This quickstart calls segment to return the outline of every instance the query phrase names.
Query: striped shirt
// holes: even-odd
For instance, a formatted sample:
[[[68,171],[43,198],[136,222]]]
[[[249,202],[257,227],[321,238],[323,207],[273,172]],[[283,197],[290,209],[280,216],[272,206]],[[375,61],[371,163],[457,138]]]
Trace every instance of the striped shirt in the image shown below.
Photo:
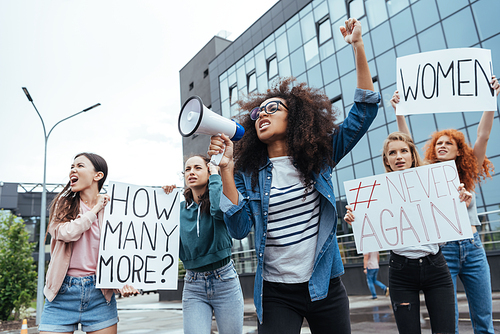
[[[309,280],[313,269],[319,224],[320,202],[319,194],[314,188],[309,190],[304,199],[305,188],[300,178],[300,173],[293,165],[289,157],[270,158],[273,164],[272,175],[266,245],[264,256],[264,271],[263,276],[266,281],[285,283],[303,283]]]

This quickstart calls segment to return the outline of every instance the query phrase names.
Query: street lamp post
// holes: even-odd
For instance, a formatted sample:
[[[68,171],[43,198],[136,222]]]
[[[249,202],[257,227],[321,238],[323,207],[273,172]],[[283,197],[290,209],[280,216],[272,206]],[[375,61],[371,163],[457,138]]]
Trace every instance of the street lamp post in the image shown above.
[[[100,102],[90,107],[65,118],[57,122],[50,130],[47,134],[43,119],[36,107],[26,87],[21,87],[28,99],[32,104],[36,111],[42,123],[44,134],[44,156],[43,179],[43,186],[41,204],[39,246],[38,269],[37,298],[36,319],[36,323],[39,324],[43,307],[44,297],[43,292],[45,268],[45,234],[46,212],[46,172],[47,150],[47,144],[49,136],[55,127],[62,122],[89,110],[101,105]]]

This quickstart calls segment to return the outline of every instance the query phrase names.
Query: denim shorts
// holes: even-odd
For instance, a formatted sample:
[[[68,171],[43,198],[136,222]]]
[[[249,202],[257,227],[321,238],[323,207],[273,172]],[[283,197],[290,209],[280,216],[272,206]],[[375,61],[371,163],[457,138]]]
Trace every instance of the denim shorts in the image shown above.
[[[81,323],[82,331],[86,332],[100,330],[112,326],[118,322],[117,307],[115,298],[113,293],[111,302],[107,302],[101,290],[95,288],[95,275],[83,277],[76,277],[66,276],[57,295],[51,303],[46,298],[39,326],[39,331],[62,332],[72,332],[78,329],[78,323]]]

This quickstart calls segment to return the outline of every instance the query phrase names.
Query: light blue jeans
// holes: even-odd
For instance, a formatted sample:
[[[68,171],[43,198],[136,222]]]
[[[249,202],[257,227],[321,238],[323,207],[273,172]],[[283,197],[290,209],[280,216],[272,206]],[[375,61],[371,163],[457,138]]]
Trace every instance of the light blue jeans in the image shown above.
[[[490,268],[478,232],[473,234],[473,239],[467,239],[458,241],[448,242],[442,247],[442,251],[446,259],[452,278],[456,293],[457,275],[463,284],[466,293],[469,306],[469,311],[474,333],[494,333],[492,317],[492,298]],[[456,294],[455,292],[455,307],[456,333],[458,333],[458,308]]]
[[[379,269],[367,269],[367,283],[373,298],[376,298],[377,296],[375,285],[379,286],[384,292],[384,294],[387,288],[384,284],[377,280],[377,277]]]
[[[183,309],[183,319],[184,333],[189,334],[211,334],[212,314],[214,314],[218,329],[219,334],[241,334],[243,330],[244,300],[238,276],[232,261],[230,263],[214,271],[202,272],[196,272],[187,270],[184,281],[184,285],[182,301]]]

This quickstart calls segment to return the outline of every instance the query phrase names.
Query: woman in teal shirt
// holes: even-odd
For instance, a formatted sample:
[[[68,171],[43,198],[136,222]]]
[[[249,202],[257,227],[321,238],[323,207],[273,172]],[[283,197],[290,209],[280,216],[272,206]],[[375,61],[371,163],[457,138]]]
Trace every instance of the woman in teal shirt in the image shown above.
[[[211,333],[212,313],[215,317],[219,333],[235,334],[242,333],[244,301],[238,276],[231,258],[232,240],[227,230],[219,205],[222,188],[221,178],[218,172],[218,168],[209,163],[209,159],[201,156],[194,156],[186,160],[184,172],[185,183],[186,187],[184,193],[185,201],[181,203],[180,220],[180,248],[179,255],[186,270],[182,300],[184,333]],[[170,193],[176,186],[164,186],[165,193]]]

